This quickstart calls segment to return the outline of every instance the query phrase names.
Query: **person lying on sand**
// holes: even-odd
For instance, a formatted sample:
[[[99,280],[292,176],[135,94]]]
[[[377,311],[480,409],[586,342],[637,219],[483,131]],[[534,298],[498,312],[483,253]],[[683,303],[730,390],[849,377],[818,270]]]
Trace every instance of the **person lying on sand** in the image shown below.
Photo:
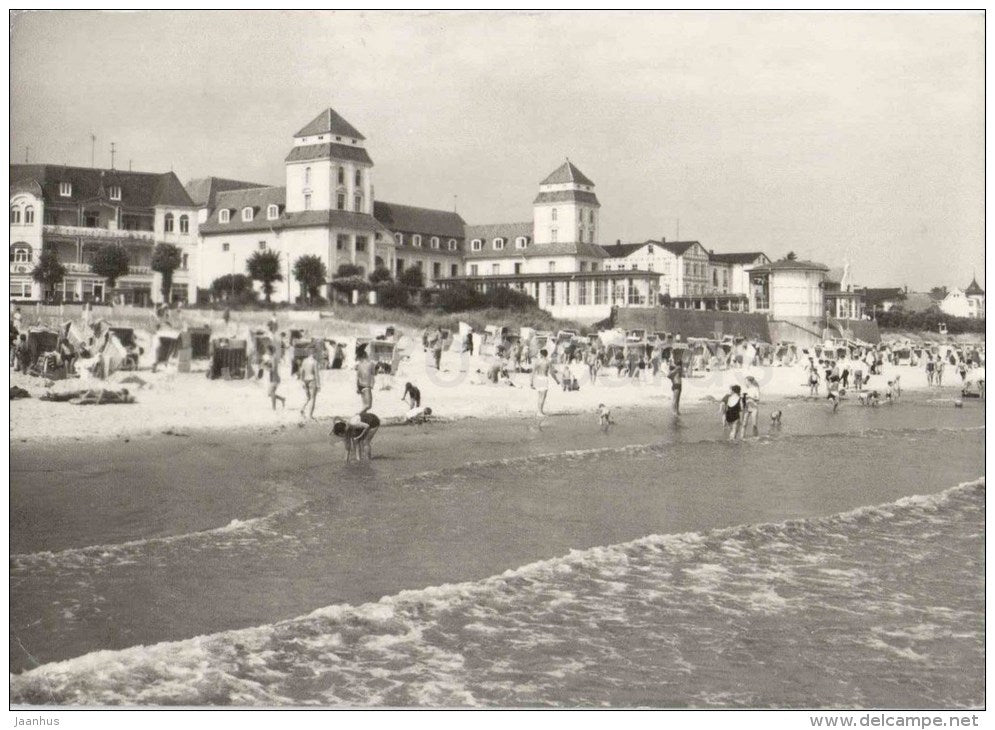
[[[422,424],[428,422],[431,418],[433,412],[431,407],[424,407],[416,406],[407,412],[404,418],[404,424]]]
[[[125,387],[118,391],[101,388],[86,390],[79,397],[71,399],[69,402],[76,405],[126,404],[134,403],[135,399]]]

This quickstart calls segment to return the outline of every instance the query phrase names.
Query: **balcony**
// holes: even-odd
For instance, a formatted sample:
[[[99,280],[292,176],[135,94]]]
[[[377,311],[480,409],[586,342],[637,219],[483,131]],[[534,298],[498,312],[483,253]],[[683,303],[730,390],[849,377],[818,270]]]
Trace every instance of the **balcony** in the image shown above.
[[[92,266],[87,263],[62,263],[68,273],[88,273],[92,272]]]
[[[154,242],[154,231],[112,229],[93,227],[54,225],[45,224],[43,228],[43,234],[71,237],[81,237],[99,239],[110,239],[123,241],[132,240],[137,241]]]

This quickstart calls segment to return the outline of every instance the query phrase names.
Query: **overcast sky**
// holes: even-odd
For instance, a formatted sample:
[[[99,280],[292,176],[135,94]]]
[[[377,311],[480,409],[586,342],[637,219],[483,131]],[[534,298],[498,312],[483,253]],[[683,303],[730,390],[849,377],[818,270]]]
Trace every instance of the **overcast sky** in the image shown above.
[[[283,185],[283,161],[296,131],[329,105],[366,135],[378,200],[449,209],[455,204],[468,224],[530,220],[538,182],[568,157],[594,182],[602,208],[601,244],[678,236],[719,252],[762,250],[775,259],[790,251],[836,268],[850,248],[857,285],[966,286],[974,270],[984,286],[984,21],[983,14],[627,13],[35,12],[12,17],[11,162],[42,162],[90,165],[90,132],[98,135],[96,165],[110,166],[109,143],[117,143],[117,167],[176,172],[182,181],[212,175]]]

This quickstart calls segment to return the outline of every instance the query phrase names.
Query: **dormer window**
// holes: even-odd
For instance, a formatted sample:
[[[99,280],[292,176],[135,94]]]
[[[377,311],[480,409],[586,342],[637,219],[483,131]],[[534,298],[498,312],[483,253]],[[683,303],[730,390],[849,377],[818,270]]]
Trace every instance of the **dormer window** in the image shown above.
[[[230,220],[230,210],[226,209],[221,209],[219,212],[219,223],[228,223]]]
[[[396,233],[395,236],[395,240],[397,244],[397,245],[402,246],[404,245],[403,240],[403,234],[401,233]]]
[[[493,239],[493,246],[495,250],[504,250],[505,239],[499,237]]]
[[[72,194],[72,184],[68,182],[60,182],[59,186],[59,190],[60,196],[66,197],[70,197]]]
[[[524,237],[517,237],[516,240],[516,249],[525,249],[527,246],[527,239]]]
[[[473,239],[471,243],[471,251],[482,251],[482,239]]]
[[[431,248],[435,249],[439,249],[440,247],[440,239],[437,237],[433,236],[430,241]]]
[[[111,186],[109,189],[109,199],[116,201],[120,201],[122,195],[121,186]]]
[[[242,222],[251,222],[253,219],[254,212],[252,207],[244,207],[242,210]]]
[[[422,247],[422,236],[416,233],[413,237],[413,241],[412,245],[415,247]]]
[[[267,220],[274,220],[278,218],[279,214],[279,210],[277,205],[269,205],[267,208]]]
[[[449,239],[448,243],[448,247],[450,251],[456,251],[458,247],[457,242],[455,239]]]

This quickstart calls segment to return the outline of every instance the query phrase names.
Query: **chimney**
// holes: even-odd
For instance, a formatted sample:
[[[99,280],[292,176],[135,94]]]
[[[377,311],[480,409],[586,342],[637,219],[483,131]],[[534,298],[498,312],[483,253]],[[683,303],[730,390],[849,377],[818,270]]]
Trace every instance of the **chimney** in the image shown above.
[[[666,243],[666,238],[665,236],[661,236],[661,241],[662,243]]]
[[[621,240],[619,239],[617,239],[616,244],[616,246],[621,246]]]

